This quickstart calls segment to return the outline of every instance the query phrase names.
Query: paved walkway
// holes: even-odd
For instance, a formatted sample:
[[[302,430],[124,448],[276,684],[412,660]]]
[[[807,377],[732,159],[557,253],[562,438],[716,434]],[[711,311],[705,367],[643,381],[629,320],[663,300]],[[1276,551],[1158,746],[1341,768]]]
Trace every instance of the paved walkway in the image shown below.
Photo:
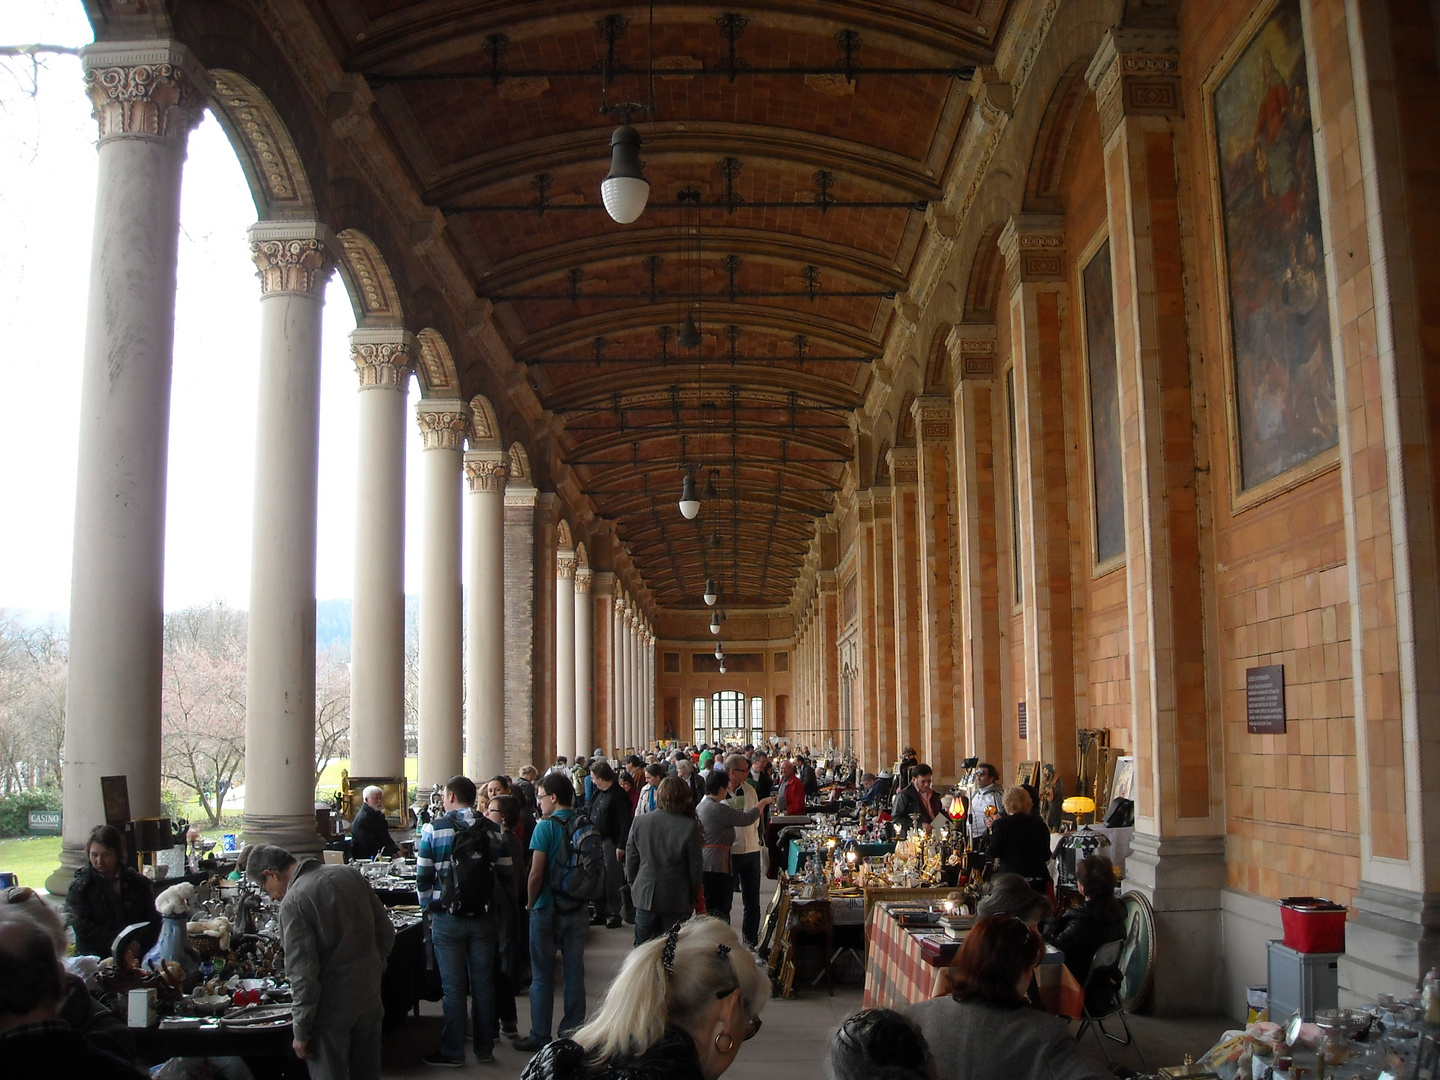
[[[836,985],[833,998],[826,993],[823,982],[817,989],[805,983],[797,988],[797,999],[772,1001],[763,1013],[763,1030],[745,1045],[725,1080],[825,1080],[824,1061],[832,1032],[845,1017],[861,1008],[862,988],[855,982]],[[383,1075],[389,1080],[458,1075],[517,1078],[531,1056],[514,1050],[507,1040],[499,1040],[495,1064],[479,1065],[472,1062],[460,1071],[427,1067],[419,1060],[439,1043],[440,1003],[422,1003],[422,1016],[409,1018],[403,1027],[386,1036]],[[1221,1031],[1234,1025],[1222,1018],[1212,1017],[1161,1020],[1143,1016],[1132,1018],[1132,1026],[1151,1069],[1180,1063],[1187,1052],[1199,1056],[1213,1044]],[[618,929],[592,928],[586,944],[587,988],[591,1011],[596,1008],[611,978],[630,949],[632,927]],[[1137,1070],[1140,1064],[1131,1048],[1112,1047],[1112,1059]],[[528,999],[517,999],[521,1032],[528,1026]],[[1084,1049],[1099,1058],[1093,1037],[1087,1033]],[[767,903],[772,883],[766,882],[762,903]],[[737,920],[741,909],[737,899],[734,914]],[[555,1016],[561,1011],[558,999]]]

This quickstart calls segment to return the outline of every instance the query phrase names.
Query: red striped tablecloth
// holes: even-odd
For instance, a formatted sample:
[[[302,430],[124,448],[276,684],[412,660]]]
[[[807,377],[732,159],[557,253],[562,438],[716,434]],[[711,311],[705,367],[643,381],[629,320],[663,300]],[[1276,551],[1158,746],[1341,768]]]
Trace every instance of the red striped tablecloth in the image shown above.
[[[920,934],[906,930],[890,912],[888,904],[880,903],[872,908],[866,927],[867,950],[863,1004],[865,1008],[880,1007],[898,1009],[936,996],[943,991],[945,968],[923,956]],[[1047,950],[1046,958],[1036,971],[1035,977],[1040,996],[1048,1012],[1079,1019],[1084,996],[1080,985],[1061,960],[1058,952]]]

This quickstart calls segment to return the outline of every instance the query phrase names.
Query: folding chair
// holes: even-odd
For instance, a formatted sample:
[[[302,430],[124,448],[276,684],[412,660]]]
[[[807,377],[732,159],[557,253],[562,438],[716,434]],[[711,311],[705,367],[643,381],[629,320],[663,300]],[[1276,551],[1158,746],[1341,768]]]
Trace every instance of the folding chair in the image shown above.
[[[1095,953],[1083,989],[1082,1019],[1074,1037],[1078,1043],[1087,1029],[1093,1027],[1097,1042],[1108,1064],[1113,1064],[1105,1044],[1106,1039],[1135,1049],[1144,1071],[1149,1072],[1148,1065],[1128,1025],[1119,991],[1123,981],[1120,962],[1126,939],[1119,939],[1100,946]],[[1106,1030],[1103,1021],[1118,1014],[1126,1034],[1123,1038]]]

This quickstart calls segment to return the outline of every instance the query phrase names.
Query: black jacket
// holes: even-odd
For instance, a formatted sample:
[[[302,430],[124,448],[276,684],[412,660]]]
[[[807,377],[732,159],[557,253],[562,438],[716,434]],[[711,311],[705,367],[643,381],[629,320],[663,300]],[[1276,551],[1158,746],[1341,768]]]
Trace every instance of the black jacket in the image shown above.
[[[601,837],[614,843],[617,849],[625,849],[633,814],[628,794],[616,783],[603,791],[597,786],[586,814]]]
[[[935,811],[922,799],[917,789],[911,783],[895,795],[892,810],[892,818],[908,827],[910,814],[919,814],[920,824],[929,824],[937,814],[943,813],[943,805],[940,801],[940,796],[932,790],[932,797]]]
[[[88,1080],[141,1080],[149,1075],[134,1064],[96,1048],[61,1021],[21,1025],[0,1036],[0,1061],[4,1062],[6,1075],[44,1080],[72,1080],[78,1076]]]
[[[388,824],[383,813],[364,803],[353,822],[352,831],[352,857],[357,860],[369,859],[379,855],[394,855],[400,850],[390,835]]]
[[[1074,976],[1083,984],[1088,976],[1094,954],[1101,945],[1124,938],[1126,934],[1124,906],[1117,898],[1101,901],[1087,899],[1063,913],[1045,938],[1063,952],[1066,965]]]
[[[153,929],[146,942],[147,950],[157,940],[161,919],[155,908],[151,882],[131,867],[123,866],[120,871],[118,895],[113,886],[87,865],[78,869],[67,893],[66,904],[75,933],[77,955],[110,956],[113,942],[120,931],[132,923],[149,922]]]
[[[1051,858],[1050,833],[1044,821],[1032,813],[1005,815],[995,820],[990,827],[988,853],[994,861],[996,871],[1018,874],[1032,881],[1048,876],[1048,864]]]
[[[521,1074],[521,1080],[702,1080],[701,1064],[694,1042],[687,1033],[677,1027],[667,1027],[659,1042],[634,1059],[620,1058],[596,1063],[587,1060],[583,1048],[572,1040],[560,1039],[550,1043],[535,1055]]]

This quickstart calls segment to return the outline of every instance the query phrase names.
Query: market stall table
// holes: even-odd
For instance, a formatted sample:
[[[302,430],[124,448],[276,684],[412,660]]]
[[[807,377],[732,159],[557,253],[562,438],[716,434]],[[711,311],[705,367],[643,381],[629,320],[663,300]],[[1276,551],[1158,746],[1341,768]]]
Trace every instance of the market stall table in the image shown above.
[[[130,1029],[139,1059],[150,1065],[157,1065],[174,1057],[195,1057],[202,1058],[241,1057],[256,1077],[274,1077],[280,1080],[304,1080],[308,1075],[306,1067],[295,1055],[292,1048],[293,1030],[289,1023],[260,1027],[242,1027],[223,1025],[216,1021],[193,1025]]]
[[[939,947],[945,936],[933,930],[921,931],[906,929],[892,912],[888,901],[871,906],[866,925],[867,954],[863,1004],[865,1008],[881,1007],[902,1010],[908,1005],[931,999],[943,992],[948,956],[941,958]],[[1047,947],[1045,958],[1035,972],[1038,991],[1047,1012],[1078,1019],[1082,1012],[1083,992],[1079,983],[1064,964],[1061,953]],[[932,955],[926,955],[926,938],[939,939],[931,942]]]

